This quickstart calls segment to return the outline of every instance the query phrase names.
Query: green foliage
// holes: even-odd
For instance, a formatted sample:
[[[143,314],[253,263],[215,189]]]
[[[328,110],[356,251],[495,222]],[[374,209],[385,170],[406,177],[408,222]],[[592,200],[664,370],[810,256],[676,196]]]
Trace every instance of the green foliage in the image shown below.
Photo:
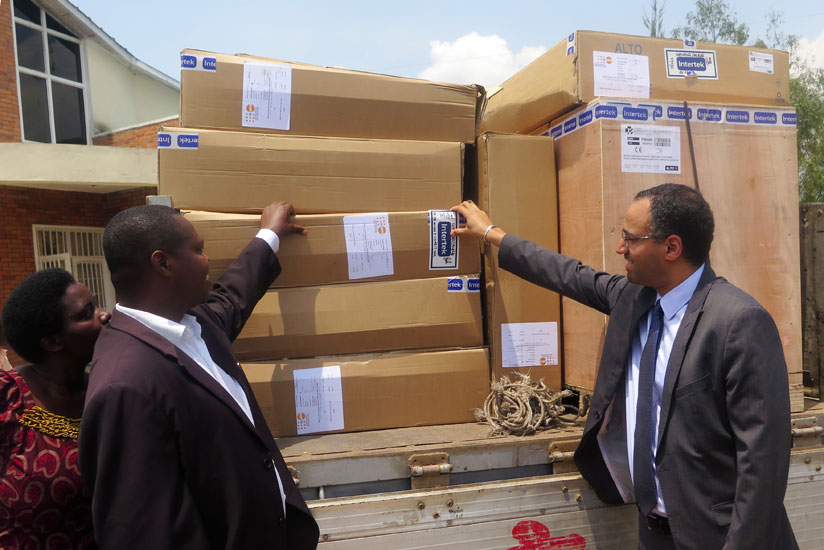
[[[799,76],[790,80],[790,94],[791,102],[797,110],[798,127],[797,125],[799,176],[799,194],[801,202],[824,202],[824,70],[808,68]]]
[[[651,5],[651,11],[649,15],[647,13],[644,9],[643,20],[644,25],[649,32],[651,37],[664,37],[663,20],[663,11],[666,4],[666,0],[663,1],[659,7],[658,0],[652,0]]]
[[[672,38],[684,38],[699,41],[740,45],[744,45],[749,37],[749,29],[746,24],[737,22],[735,14],[726,0],[696,0],[695,11],[686,14],[686,25],[674,28],[672,34]]]

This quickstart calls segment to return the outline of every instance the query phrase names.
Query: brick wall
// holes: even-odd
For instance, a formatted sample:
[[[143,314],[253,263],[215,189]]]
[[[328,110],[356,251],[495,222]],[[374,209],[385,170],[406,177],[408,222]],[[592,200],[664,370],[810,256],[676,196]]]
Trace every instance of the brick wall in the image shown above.
[[[94,145],[105,145],[119,147],[148,148],[156,147],[158,130],[162,126],[179,126],[179,120],[175,118],[158,123],[154,123],[127,129],[120,132],[104,134],[93,138]]]
[[[54,191],[7,186],[0,186],[0,202],[4,219],[0,223],[0,308],[17,284],[35,271],[32,224],[72,226],[103,227],[114,214],[129,207],[145,203],[145,195],[156,194],[156,188],[148,187],[106,194]],[[10,359],[13,365],[21,364],[19,358],[14,356]]]
[[[22,140],[19,113],[16,72],[16,65],[13,52],[14,52],[11,3],[0,1],[0,53],[0,93],[0,142],[18,142]]]

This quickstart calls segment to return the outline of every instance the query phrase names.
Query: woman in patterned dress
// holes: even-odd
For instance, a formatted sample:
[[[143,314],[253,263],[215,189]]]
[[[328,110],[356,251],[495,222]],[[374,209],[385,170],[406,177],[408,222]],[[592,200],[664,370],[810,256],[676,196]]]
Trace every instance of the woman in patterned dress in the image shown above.
[[[111,315],[96,306],[88,288],[76,282],[69,272],[59,269],[47,269],[36,273],[24,280],[11,294],[3,307],[2,320],[8,342],[17,354],[30,363],[0,374],[0,548],[28,550],[96,549],[91,521],[90,494],[81,479],[77,463],[78,432],[87,383],[86,366],[91,359],[98,334]]]

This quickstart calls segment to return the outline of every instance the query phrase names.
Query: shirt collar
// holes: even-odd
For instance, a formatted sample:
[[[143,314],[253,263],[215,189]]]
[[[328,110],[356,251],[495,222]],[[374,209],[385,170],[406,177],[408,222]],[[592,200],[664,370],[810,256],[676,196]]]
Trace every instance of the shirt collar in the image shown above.
[[[691,275],[676,287],[662,297],[659,294],[657,297],[660,301],[664,316],[668,320],[675,316],[677,312],[683,308],[690,300],[696,289],[706,265],[702,263]]]
[[[183,341],[185,337],[187,329],[196,336],[200,337],[200,325],[194,317],[185,313],[181,323],[176,322],[149,312],[123,306],[118,303],[115,307],[119,311],[138,321],[176,345]]]

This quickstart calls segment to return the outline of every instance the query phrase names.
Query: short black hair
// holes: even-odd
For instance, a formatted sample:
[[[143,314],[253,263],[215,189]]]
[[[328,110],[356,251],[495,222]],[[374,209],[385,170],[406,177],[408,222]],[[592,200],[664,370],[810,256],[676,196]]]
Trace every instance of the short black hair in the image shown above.
[[[714,220],[711,208],[699,191],[688,186],[680,184],[666,183],[640,192],[635,196],[635,200],[650,198],[650,233],[664,238],[674,234],[681,238],[683,247],[683,256],[693,264],[697,266],[707,261],[714,233]]]
[[[139,282],[141,273],[149,264],[152,253],[157,250],[174,251],[186,240],[182,235],[176,218],[181,216],[177,210],[163,205],[142,205],[122,211],[113,216],[106,226],[103,235],[103,246],[104,254],[111,276],[112,282],[117,292],[128,292]]]
[[[8,343],[15,352],[24,359],[32,363],[39,363],[43,357],[43,350],[40,344],[42,338],[60,333],[65,327],[65,308],[62,301],[69,286],[76,282],[71,273],[59,268],[49,268],[35,273],[23,280],[10,294],[2,309],[2,322]]]

